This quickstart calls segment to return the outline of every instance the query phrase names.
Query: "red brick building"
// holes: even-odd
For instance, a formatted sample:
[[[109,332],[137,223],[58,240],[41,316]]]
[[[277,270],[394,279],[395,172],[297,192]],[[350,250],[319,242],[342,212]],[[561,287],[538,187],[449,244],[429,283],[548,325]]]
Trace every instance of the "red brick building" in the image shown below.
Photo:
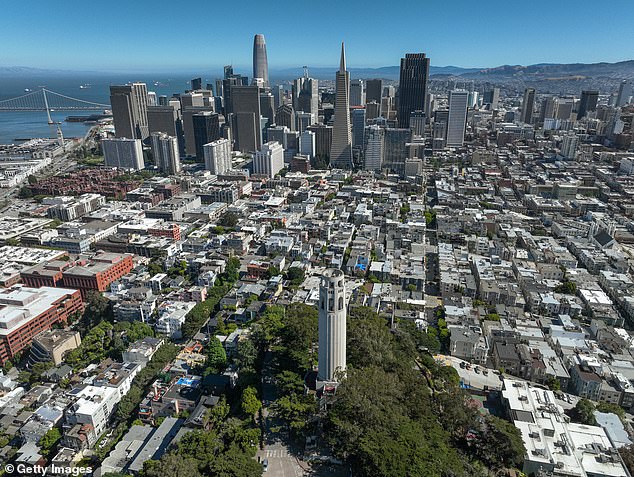
[[[51,329],[53,324],[59,322],[65,323],[72,314],[83,312],[83,304],[80,292],[76,290],[46,287],[38,288],[32,288],[21,285],[17,285],[11,288],[0,290],[0,363],[2,364],[30,345],[34,337],[43,331]]]
[[[174,223],[169,223],[163,224],[148,229],[148,234],[152,236],[165,237],[175,240],[181,240],[181,230],[179,225]]]
[[[32,267],[21,272],[21,277],[24,284],[30,287],[39,287],[44,286],[55,287],[62,286],[80,290],[84,299],[89,289],[102,292],[107,290],[112,282],[117,280],[130,272],[134,266],[131,254],[123,254],[104,252],[99,252],[93,256],[81,258],[73,262],[54,261]]]
[[[118,254],[105,252],[101,252],[82,263],[77,263],[72,267],[63,272],[63,283],[65,287],[74,288],[79,289],[84,299],[87,292],[93,290],[102,292],[107,290],[111,283],[130,273],[134,266],[132,257],[134,255],[126,254]]]

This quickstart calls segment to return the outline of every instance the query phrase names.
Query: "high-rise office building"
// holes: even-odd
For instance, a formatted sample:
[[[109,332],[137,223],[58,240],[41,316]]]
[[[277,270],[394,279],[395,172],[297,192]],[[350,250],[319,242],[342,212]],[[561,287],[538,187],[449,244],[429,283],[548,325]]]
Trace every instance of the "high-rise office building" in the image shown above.
[[[295,112],[293,106],[288,104],[284,104],[277,109],[276,114],[276,124],[280,126],[286,126],[291,130],[295,130],[296,125]]]
[[[350,169],[353,167],[351,134],[349,104],[349,74],[346,68],[346,63],[344,45],[342,42],[340,65],[339,71],[336,74],[336,89],[335,108],[333,128],[333,139],[330,154],[330,162],[331,166],[337,168]]]
[[[620,85],[616,100],[616,106],[620,107],[626,105],[629,101],[632,94],[632,86],[628,80],[623,80]]]
[[[411,139],[411,130],[408,128],[386,128],[384,134],[383,167],[388,169],[393,172],[400,175],[404,175],[405,165],[405,161],[407,157],[407,144]]]
[[[195,78],[190,81],[192,91],[193,90],[201,90],[202,88],[202,78],[198,77],[199,78]]]
[[[305,131],[300,134],[299,139],[299,145],[298,149],[300,155],[307,156],[309,160],[316,156],[316,150],[315,133],[306,129]]]
[[[498,109],[500,89],[498,88],[494,88],[484,92],[483,97],[483,104],[489,104],[491,110],[496,110]]]
[[[366,104],[366,119],[367,121],[375,119],[379,117],[380,115],[380,104],[374,101],[368,101]]]
[[[425,127],[427,115],[424,111],[417,110],[419,111],[413,111],[410,115],[410,126],[409,126],[411,130],[413,135],[418,136],[424,136],[425,132]]]
[[[380,105],[382,96],[383,88],[383,83],[381,79],[370,79],[366,81],[366,103],[373,101]]]
[[[524,94],[522,104],[522,108],[521,112],[520,121],[527,124],[532,124],[533,113],[535,101],[535,88],[526,88]]]
[[[319,341],[317,382],[333,382],[337,381],[339,373],[345,373],[346,367],[346,322],[347,310],[345,282],[345,277],[343,271],[338,269],[327,269],[321,277],[319,292],[319,308],[318,333]]]
[[[177,138],[158,131],[150,136],[155,165],[159,168],[159,170],[167,174],[176,174],[180,172],[181,168],[180,157]]]
[[[242,152],[253,152],[259,149],[262,142],[262,136],[260,100],[260,93],[261,89],[257,85],[245,86],[231,86],[231,96],[233,119],[233,132],[236,145],[236,148]]]
[[[326,159],[329,155],[333,137],[333,127],[328,125],[320,124],[314,124],[309,127],[308,130],[315,132],[316,151],[316,155],[326,162]]]
[[[114,167],[129,170],[140,170],[145,168],[143,154],[142,143],[140,139],[120,138],[114,138],[110,139],[104,139],[101,144],[104,157],[104,162],[107,167]]]
[[[131,83],[133,84],[110,86],[110,101],[111,103],[116,137],[138,139],[145,140],[149,134],[148,130],[147,115],[148,95],[147,88],[145,83]]]
[[[266,119],[266,127],[275,123],[276,122],[275,113],[275,100],[274,96],[269,92],[261,89],[260,94],[260,104],[261,116]]]
[[[350,106],[352,107],[365,105],[365,100],[364,81],[359,79],[353,79],[350,83]]]
[[[194,106],[189,106],[182,109],[182,123],[186,156],[192,157],[196,155],[196,144],[193,121],[193,116],[196,114],[208,112],[213,112],[210,108],[203,106],[192,107]]]
[[[276,141],[270,141],[265,143],[260,150],[256,152],[253,162],[253,174],[265,175],[270,178],[274,178],[277,173],[284,168],[284,150],[281,144]]]
[[[572,133],[567,135],[563,137],[561,147],[561,155],[569,159],[575,159],[576,150],[578,142],[577,134]]]
[[[231,169],[232,166],[231,161],[231,145],[229,139],[222,138],[204,145],[203,147],[205,164],[205,169],[216,175],[222,174]]]
[[[267,142],[277,142],[282,145],[283,149],[288,149],[290,145],[286,142],[290,137],[291,130],[285,126],[277,126],[273,127],[269,127],[266,131],[267,138]]]
[[[540,117],[539,118],[542,125],[546,119],[550,119],[555,118],[557,106],[557,99],[553,96],[549,96],[544,98],[541,105]]]
[[[204,160],[204,150],[203,146],[208,143],[215,141],[221,138],[221,128],[218,114],[208,111],[200,112],[192,116],[192,121],[194,133],[195,153],[197,160],[201,162]]]
[[[449,95],[449,108],[447,120],[446,147],[462,147],[464,143],[464,138],[466,127],[467,108],[468,98],[468,91],[464,90],[452,90]]]
[[[352,129],[353,147],[357,147],[361,148],[363,147],[365,131],[365,122],[366,124],[365,112],[366,112],[364,108],[356,108],[352,110]]]
[[[256,34],[254,38],[253,53],[253,75],[254,83],[258,78],[261,79],[264,86],[268,86],[269,81],[268,70],[268,65],[266,45],[264,35],[260,34]]]
[[[316,79],[305,76],[306,77],[299,78],[293,81],[292,90],[293,106],[296,112],[302,111],[308,113],[312,113],[316,124],[319,114],[319,97],[318,80]]]
[[[579,103],[577,114],[577,120],[581,119],[586,116],[588,112],[596,111],[597,107],[599,92],[595,90],[583,90],[581,96]]]
[[[296,120],[296,129],[300,134],[310,126],[316,123],[314,116],[314,114],[308,112],[298,111],[295,116]]]
[[[364,169],[370,171],[376,171],[382,169],[384,154],[384,129],[377,125],[371,125],[366,128],[365,139],[365,156]]]
[[[555,115],[556,113],[555,119],[570,120],[574,106],[574,101],[570,98],[558,98],[556,110]]]
[[[173,104],[168,104],[160,106],[149,106],[147,110],[148,122],[148,127],[150,135],[154,133],[163,133],[177,138],[179,147],[179,152],[184,155],[185,147],[182,120],[180,114],[180,110],[177,106],[177,101]]]
[[[408,128],[410,125],[410,114],[414,111],[424,111],[427,91],[427,85],[429,74],[429,67],[430,61],[423,52],[422,53],[407,54],[401,59],[400,70],[398,108],[398,123],[400,128]]]

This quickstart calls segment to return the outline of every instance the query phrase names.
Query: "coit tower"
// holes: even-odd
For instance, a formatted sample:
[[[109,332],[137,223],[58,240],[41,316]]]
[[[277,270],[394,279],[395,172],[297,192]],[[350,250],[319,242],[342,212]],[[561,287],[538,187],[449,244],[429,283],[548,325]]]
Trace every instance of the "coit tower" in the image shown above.
[[[253,80],[256,84],[258,78],[262,80],[264,86],[269,86],[268,68],[268,64],[266,46],[264,35],[260,34],[256,34],[254,38],[253,53]]]
[[[336,382],[338,372],[345,372],[346,366],[346,305],[344,272],[338,269],[327,269],[322,276],[319,291],[319,318],[318,322],[319,334],[318,369],[317,382]]]

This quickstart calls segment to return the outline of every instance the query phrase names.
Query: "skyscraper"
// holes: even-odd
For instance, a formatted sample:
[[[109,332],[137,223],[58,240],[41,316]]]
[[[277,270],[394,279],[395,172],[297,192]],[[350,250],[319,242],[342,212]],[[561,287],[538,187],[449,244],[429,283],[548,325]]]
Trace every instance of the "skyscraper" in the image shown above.
[[[302,111],[308,113],[312,113],[316,123],[319,113],[319,103],[318,80],[307,76],[293,80],[292,90],[293,106],[297,112]]]
[[[411,139],[411,130],[408,128],[386,128],[384,134],[383,167],[388,169],[393,172],[402,176],[405,171],[405,161],[407,157],[407,144]]]
[[[262,80],[264,86],[268,86],[269,81],[268,70],[268,64],[266,46],[264,35],[260,34],[256,34],[254,38],[253,53],[253,75],[254,83],[258,77]]]
[[[449,108],[447,122],[446,147],[462,147],[464,143],[464,136],[466,127],[466,123],[468,96],[468,91],[464,90],[452,90],[449,95]]]
[[[277,173],[284,167],[284,150],[281,144],[276,141],[271,141],[264,144],[260,150],[256,152],[253,162],[253,173],[256,174],[266,175],[270,178],[274,178]]]
[[[178,140],[175,136],[170,136],[164,133],[160,132],[151,134],[151,144],[156,166],[163,172],[169,174],[175,174],[179,173],[181,169],[180,156],[178,146]]]
[[[581,94],[577,115],[577,120],[581,119],[586,116],[588,112],[592,111],[596,111],[596,108],[598,100],[599,92],[595,90],[583,90]]]
[[[497,110],[498,108],[500,89],[498,88],[494,88],[484,92],[483,97],[483,104],[489,104],[491,110]]]
[[[140,139],[121,138],[114,138],[110,139],[104,139],[101,144],[104,157],[104,162],[107,167],[113,167],[130,170],[140,170],[145,167],[142,147],[142,143]]]
[[[384,153],[384,129],[376,125],[371,125],[366,128],[365,147],[365,160],[364,169],[370,171],[380,170],[382,168]]]
[[[408,128],[410,123],[410,114],[416,110],[424,111],[427,91],[427,83],[429,75],[429,67],[430,61],[423,52],[422,53],[407,54],[401,60],[400,69],[399,90],[398,113],[398,123],[400,128]]]
[[[275,117],[276,117],[276,124],[280,126],[286,126],[291,130],[295,130],[295,113],[292,105],[284,104],[277,109]]]
[[[410,113],[410,129],[412,130],[412,134],[418,136],[424,136],[425,132],[425,128],[426,120],[427,116],[425,112],[418,110]]]
[[[535,88],[526,88],[524,93],[522,105],[522,109],[520,119],[521,122],[528,124],[532,123],[533,114],[535,99]]]
[[[351,169],[353,165],[352,156],[352,146],[349,107],[349,74],[346,68],[345,52],[343,41],[342,44],[339,70],[336,74],[336,90],[335,107],[333,129],[333,137],[330,154],[330,162],[331,166],[336,168]]]
[[[364,108],[355,108],[352,112],[352,128],[353,146],[361,148],[363,147],[365,130],[365,124],[366,120],[365,113],[366,112]]]
[[[623,80],[620,85],[616,101],[616,106],[622,106],[626,105],[629,101],[629,99],[632,94],[632,88],[630,84],[627,80]]]
[[[202,78],[198,77],[199,78],[195,78],[190,81],[192,91],[193,90],[201,90],[202,88]]]
[[[370,79],[366,81],[366,102],[374,101],[379,104],[381,103],[382,92],[383,88],[382,79]]]
[[[547,96],[542,102],[540,114],[540,122],[543,123],[546,119],[550,119],[555,118],[555,115],[557,107],[557,99],[553,96]]]
[[[116,137],[145,140],[149,134],[148,130],[147,115],[148,96],[146,83],[133,83],[126,85],[117,85],[110,86],[110,101],[111,103]]]
[[[345,372],[346,366],[346,309],[345,280],[343,271],[338,269],[327,269],[322,276],[319,289],[319,310],[318,331],[319,341],[317,382],[336,382],[337,374]]]
[[[229,140],[224,138],[208,143],[203,146],[205,165],[205,169],[216,175],[222,174],[231,169],[231,145]]]
[[[299,145],[298,149],[300,154],[308,157],[309,160],[315,157],[316,153],[315,133],[306,129],[299,137]]]
[[[252,152],[258,149],[262,142],[262,130],[260,120],[261,115],[260,98],[260,90],[262,89],[255,85],[249,86],[237,86],[231,86],[231,110],[233,114],[233,132],[236,143],[236,148],[243,152]]]
[[[364,81],[359,79],[355,79],[350,81],[350,106],[364,106],[365,104]]]
[[[221,135],[219,117],[217,113],[207,111],[194,114],[192,117],[195,147],[195,153],[197,160],[202,162],[204,159],[204,145],[214,141],[220,139]]]

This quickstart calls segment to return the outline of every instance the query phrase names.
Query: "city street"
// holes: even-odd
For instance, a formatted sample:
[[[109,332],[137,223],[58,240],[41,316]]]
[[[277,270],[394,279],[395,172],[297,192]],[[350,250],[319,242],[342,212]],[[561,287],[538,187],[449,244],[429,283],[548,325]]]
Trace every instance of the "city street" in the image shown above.
[[[268,459],[268,466],[266,474],[272,477],[300,477],[308,474],[310,467],[305,463],[301,462],[297,456],[298,450],[292,449],[289,443],[288,434],[284,428],[284,424],[270,414],[268,408],[277,399],[277,392],[271,368],[272,354],[269,350],[265,355],[262,373],[262,393],[264,428],[264,448],[258,451],[256,458],[261,462]]]

